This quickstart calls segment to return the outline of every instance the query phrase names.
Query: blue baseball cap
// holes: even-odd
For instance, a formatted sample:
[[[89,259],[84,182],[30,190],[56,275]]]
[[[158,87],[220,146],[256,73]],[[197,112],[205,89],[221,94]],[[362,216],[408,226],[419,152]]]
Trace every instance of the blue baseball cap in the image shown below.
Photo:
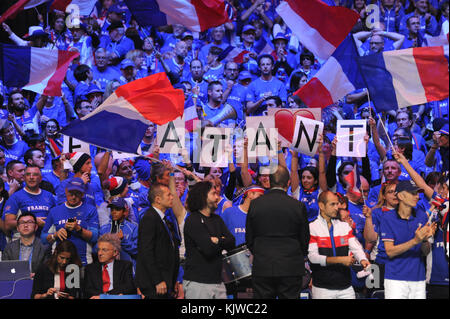
[[[80,192],[85,193],[86,189],[86,187],[83,180],[80,178],[75,177],[70,180],[69,181],[66,187],[67,190],[70,191],[75,190]]]
[[[120,208],[122,209],[127,207],[127,204],[124,198],[120,197],[115,197],[117,198],[113,198],[109,204],[106,206],[109,208],[113,207]]]
[[[248,79],[251,79],[252,77],[249,71],[245,71],[245,70],[241,72],[240,73],[238,77],[239,82],[240,81]]]
[[[135,66],[134,62],[129,59],[124,59],[121,63],[121,67],[119,68],[124,69],[131,66],[135,67]]]
[[[447,123],[448,124],[444,124],[444,126],[438,131],[443,135],[449,135],[449,124]]]
[[[246,25],[243,28],[242,33],[248,33],[246,32],[251,31],[256,32],[256,28],[252,25],[248,25],[250,24]]]
[[[278,33],[277,33],[273,39],[273,42],[278,39],[281,39],[287,41],[285,42],[289,42],[289,39],[288,38],[284,33],[280,32]]]

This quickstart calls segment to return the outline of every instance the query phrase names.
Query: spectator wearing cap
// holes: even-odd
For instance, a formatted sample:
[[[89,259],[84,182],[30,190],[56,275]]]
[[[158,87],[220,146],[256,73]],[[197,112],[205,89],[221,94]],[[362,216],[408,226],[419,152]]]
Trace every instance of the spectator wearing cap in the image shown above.
[[[436,18],[431,13],[429,7],[429,0],[414,0],[414,4],[415,10],[409,13],[404,15],[400,22],[399,28],[399,32],[403,34],[408,34],[407,24],[407,20],[412,16],[418,16],[420,19],[420,30],[424,31],[427,34],[431,36],[437,36],[438,28],[438,24]]]
[[[4,30],[8,33],[10,40],[14,42],[17,46],[28,46],[40,48],[51,48],[52,44],[50,42],[50,38],[48,33],[44,31],[41,26],[30,26],[28,33],[24,37],[25,40],[22,39],[15,34],[6,23],[2,24]]]
[[[92,110],[94,110],[103,103],[103,97],[104,91],[95,84],[91,83],[88,88],[88,91],[86,92],[86,96],[92,107]]]
[[[213,28],[210,30],[211,38],[212,41],[201,48],[198,54],[198,59],[200,59],[204,65],[207,63],[207,56],[211,47],[214,46],[218,47],[224,50],[228,47],[228,43],[226,43],[225,38],[225,28],[222,24],[222,26],[218,26]]]
[[[76,47],[80,54],[80,63],[88,65],[90,67],[94,65],[93,56],[93,49],[92,40],[91,36],[87,34],[87,25],[83,23],[79,23],[78,25],[76,24],[73,25],[70,30],[73,36],[73,41],[69,47]]]
[[[239,85],[240,83],[243,87],[248,88],[252,80],[252,76],[249,71],[244,70],[240,72],[238,77]],[[245,102],[245,99],[242,101]]]
[[[84,180],[78,177],[75,177],[63,184],[66,199],[63,203],[51,209],[49,213],[44,227],[41,234],[41,241],[45,244],[53,244],[67,239],[75,245],[80,256],[83,266],[93,262],[92,249],[98,237],[99,226],[98,221],[98,216],[96,207],[84,200],[86,193],[86,185]]]
[[[242,43],[241,48],[248,51],[253,52],[255,51],[254,47],[256,28],[252,25],[249,24],[244,26],[242,30],[241,37]]]
[[[99,236],[108,233],[117,234],[120,240],[121,244],[120,260],[132,261],[134,270],[136,265],[138,234],[138,227],[136,223],[131,222],[125,218],[128,210],[128,205],[125,199],[121,197],[114,197],[107,206],[110,210],[110,215],[111,217],[108,223],[100,227]]]
[[[73,177],[61,181],[60,185],[56,189],[56,197],[57,205],[63,204],[67,200],[65,191],[67,186],[71,181],[74,178],[82,179],[85,185],[83,201],[85,204],[93,206],[100,205],[103,201],[103,193],[96,179],[94,181],[94,175],[91,173],[92,169],[92,162],[91,158],[87,153],[81,152],[75,152],[73,153],[63,154],[65,160],[68,160],[73,170]]]
[[[247,102],[247,115],[261,115],[266,109],[266,105],[265,101],[271,96],[275,95],[280,97],[284,105],[287,99],[287,91],[285,85],[279,80],[272,75],[274,64],[274,59],[270,54],[265,54],[258,57],[258,65],[261,72],[261,76],[249,85],[246,98]]]
[[[449,171],[449,126],[448,122],[437,131],[433,132],[433,144],[427,154],[425,160],[425,164],[429,167],[434,167],[436,171],[447,172]]]
[[[111,24],[115,22],[119,22],[122,23],[124,10],[119,7],[118,5],[114,4],[113,3],[110,7],[103,11],[105,12],[103,13],[106,17],[103,22],[101,30],[101,36],[108,35],[108,28]]]
[[[102,90],[105,90],[108,83],[113,80],[118,78],[122,75],[117,69],[109,65],[109,60],[107,52],[105,49],[100,47],[95,52],[95,65],[92,66],[93,79],[99,83]]]
[[[201,47],[202,49],[202,41],[199,40],[195,40],[191,31],[188,30],[183,33],[181,40],[185,42],[187,46],[187,52],[188,52],[186,57],[185,60],[188,64],[194,59],[198,57],[199,51]]]
[[[273,43],[275,48],[271,54],[274,58],[276,62],[274,69],[275,73],[279,67],[283,67],[286,71],[289,76],[293,70],[297,67],[297,60],[296,55],[291,52],[287,50],[287,47],[289,42],[289,38],[283,33],[280,32],[275,35],[273,39]]]
[[[395,189],[399,203],[397,208],[390,213],[384,214],[380,224],[381,238],[383,241],[388,258],[385,265],[385,279],[384,283],[386,299],[425,299],[426,290],[425,277],[425,265],[423,257],[429,253],[431,246],[427,239],[434,235],[435,227],[429,224],[427,214],[416,207],[419,200],[418,187],[409,180],[399,181]]]
[[[131,60],[127,59],[125,59],[121,62],[120,66],[121,72],[122,74],[119,79],[122,85],[129,83],[135,80],[136,80],[136,76],[137,72],[135,64]]]
[[[224,66],[219,59],[219,55],[221,54],[223,50],[219,47],[211,46],[207,56],[207,63],[204,68],[205,72],[203,76],[203,77],[207,82],[216,81],[222,78],[223,78],[224,68]]]
[[[99,46],[105,49],[108,53],[109,58],[112,65],[117,65],[125,56],[128,51],[135,49],[134,43],[132,40],[125,36],[125,29],[124,25],[120,22],[114,21],[107,29],[109,33],[107,36],[103,36],[101,37]]]
[[[225,65],[224,72],[224,77],[222,80],[223,90],[224,88],[223,97],[223,102],[232,105],[236,112],[236,122],[238,126],[244,121],[244,114],[243,114],[246,95],[246,87],[240,83],[241,80],[245,80],[246,76],[251,81],[251,74],[247,71],[243,71],[239,74],[239,68],[238,64],[232,61],[228,61]]]

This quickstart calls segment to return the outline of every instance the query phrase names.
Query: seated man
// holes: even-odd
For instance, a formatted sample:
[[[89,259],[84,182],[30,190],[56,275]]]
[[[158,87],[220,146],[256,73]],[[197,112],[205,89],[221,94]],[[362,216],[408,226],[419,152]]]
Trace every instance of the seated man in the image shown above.
[[[116,259],[120,252],[121,248],[120,241],[116,234],[105,234],[98,239],[98,261],[88,265],[85,269],[84,288],[85,297],[91,299],[100,299],[100,294],[122,295],[125,294],[136,294],[137,290],[134,284],[132,268],[132,263],[128,261]]]

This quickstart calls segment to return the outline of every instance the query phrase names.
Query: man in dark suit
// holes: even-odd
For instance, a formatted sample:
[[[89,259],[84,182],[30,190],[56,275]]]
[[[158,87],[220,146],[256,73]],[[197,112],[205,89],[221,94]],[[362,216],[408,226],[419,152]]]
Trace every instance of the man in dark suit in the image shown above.
[[[271,189],[264,195],[251,202],[246,221],[246,243],[254,257],[252,269],[252,279],[255,299],[285,298],[298,299],[302,284],[302,276],[305,270],[304,256],[307,256],[309,239],[309,228],[305,205],[286,194],[289,183],[289,171],[283,166],[278,166],[276,172],[270,175],[270,183]]]
[[[153,184],[149,191],[149,196],[150,206],[142,218],[139,224],[138,235],[138,249],[136,269],[136,284],[141,293],[147,298],[169,298],[173,297],[177,294],[176,287],[176,283],[179,267],[179,245],[180,243],[175,234],[175,229],[176,225],[166,218],[165,213],[173,204],[173,196],[168,187],[162,184]]]
[[[84,293],[86,298],[93,299],[99,299],[99,294],[125,295],[138,294],[134,284],[132,269],[132,263],[124,260],[116,260],[121,248],[120,240],[116,234],[107,233],[101,236],[98,240],[98,261],[86,266],[84,280]]]

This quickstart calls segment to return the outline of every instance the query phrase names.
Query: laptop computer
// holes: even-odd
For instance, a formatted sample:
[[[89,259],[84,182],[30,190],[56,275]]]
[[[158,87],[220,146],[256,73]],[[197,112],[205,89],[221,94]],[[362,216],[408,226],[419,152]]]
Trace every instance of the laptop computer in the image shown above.
[[[30,277],[30,266],[29,261],[11,260],[7,261],[0,261],[0,281],[14,281],[26,277]]]

